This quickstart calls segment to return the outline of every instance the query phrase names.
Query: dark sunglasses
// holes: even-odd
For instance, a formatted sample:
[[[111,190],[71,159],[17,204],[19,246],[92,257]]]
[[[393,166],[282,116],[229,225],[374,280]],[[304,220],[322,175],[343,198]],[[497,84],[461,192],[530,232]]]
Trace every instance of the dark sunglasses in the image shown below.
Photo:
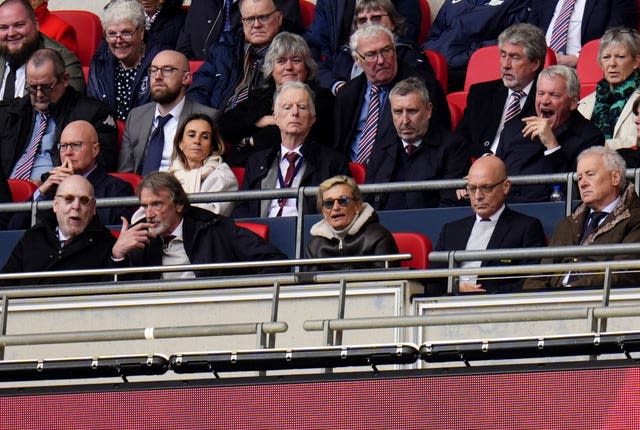
[[[339,206],[343,207],[347,207],[350,203],[352,201],[357,200],[351,197],[344,196],[342,196],[336,199],[327,199],[322,201],[322,205],[324,209],[332,209],[334,206],[335,202],[338,202]]]

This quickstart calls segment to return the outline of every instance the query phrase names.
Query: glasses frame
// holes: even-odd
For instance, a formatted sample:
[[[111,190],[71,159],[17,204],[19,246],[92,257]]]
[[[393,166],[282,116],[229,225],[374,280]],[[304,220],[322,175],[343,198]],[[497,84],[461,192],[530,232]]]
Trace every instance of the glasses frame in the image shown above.
[[[82,206],[88,206],[95,201],[95,197],[83,196],[78,196],[71,194],[62,195],[57,193],[55,196],[57,198],[62,198],[66,205],[70,205],[74,203],[77,198],[79,202]]]
[[[138,32],[141,26],[137,26],[133,31],[117,32],[112,34],[104,33],[104,37],[107,42],[111,43],[116,42],[119,37],[123,42],[129,42],[133,40],[133,36]]]
[[[34,85],[25,85],[25,89],[28,94],[33,95],[37,94],[38,91],[40,91],[44,94],[49,94],[53,92],[58,86],[62,81],[65,75],[61,75],[53,84],[46,85],[42,84]]]
[[[372,51],[362,54],[357,51],[355,51],[358,56],[364,61],[368,63],[374,63],[380,55],[383,59],[387,60],[391,58],[392,53],[395,53],[395,46],[391,45],[376,51]]]
[[[322,208],[328,210],[332,210],[335,205],[336,201],[341,207],[346,207],[353,201],[357,201],[357,199],[353,197],[345,196],[341,196],[335,199],[326,199],[322,200]]]
[[[155,66],[150,66],[147,70],[149,76],[151,77],[155,76],[159,70],[163,78],[167,78],[171,76],[177,71],[179,71],[186,72],[186,71],[176,67],[170,66],[163,66],[159,67]]]
[[[357,18],[356,16],[356,24],[359,26],[364,25],[368,22],[372,23],[373,24],[380,24],[382,20],[383,17],[387,17],[390,15],[382,13],[380,14],[376,14],[372,15],[369,17],[365,17]]]
[[[253,26],[257,20],[261,25],[268,23],[270,19],[275,13],[280,12],[278,11],[280,10],[276,9],[271,12],[266,14],[258,15],[256,16],[242,17],[241,20],[243,24],[249,27]]]
[[[490,185],[474,186],[466,185],[465,188],[466,191],[469,195],[474,194],[479,190],[484,194],[486,194],[490,193],[499,185],[505,182],[508,178],[505,178],[500,181],[494,184]]]

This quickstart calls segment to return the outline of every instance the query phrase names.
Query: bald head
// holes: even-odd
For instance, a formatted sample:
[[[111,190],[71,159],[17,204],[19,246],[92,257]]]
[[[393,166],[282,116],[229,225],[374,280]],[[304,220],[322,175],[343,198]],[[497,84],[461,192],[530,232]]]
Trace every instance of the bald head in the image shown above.
[[[507,178],[507,172],[506,167],[502,160],[496,156],[491,155],[482,157],[476,160],[469,170],[467,189],[473,210],[478,215],[483,218],[489,218],[501,208],[510,190],[510,182]]]
[[[81,120],[70,122],[64,129],[60,138],[60,152],[61,164],[70,163],[74,173],[82,175],[86,174],[95,167],[96,161],[100,150],[97,132],[91,123]]]
[[[59,229],[66,239],[70,239],[83,233],[96,213],[96,206],[93,187],[87,179],[79,175],[71,175],[63,180],[59,185],[54,199],[53,208],[58,224]]]
[[[187,58],[182,53],[171,50],[165,50],[158,53],[153,59],[149,70],[152,99],[160,105],[161,112],[164,108],[167,112],[171,109],[183,99],[187,87],[191,80],[191,75]]]

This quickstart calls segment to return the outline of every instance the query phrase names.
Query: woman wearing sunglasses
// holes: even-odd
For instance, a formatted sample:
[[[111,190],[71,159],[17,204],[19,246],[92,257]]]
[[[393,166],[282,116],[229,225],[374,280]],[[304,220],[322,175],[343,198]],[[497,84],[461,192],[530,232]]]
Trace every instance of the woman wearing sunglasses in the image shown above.
[[[378,222],[378,217],[373,208],[367,203],[362,201],[361,193],[358,186],[352,178],[344,175],[338,175],[326,180],[319,185],[317,197],[317,202],[324,219],[313,225],[310,232],[313,237],[307,247],[307,257],[312,258],[323,258],[396,254],[398,250],[395,242],[390,232]],[[384,262],[369,263],[324,265],[311,269],[316,270],[340,270],[374,268],[384,268]]]

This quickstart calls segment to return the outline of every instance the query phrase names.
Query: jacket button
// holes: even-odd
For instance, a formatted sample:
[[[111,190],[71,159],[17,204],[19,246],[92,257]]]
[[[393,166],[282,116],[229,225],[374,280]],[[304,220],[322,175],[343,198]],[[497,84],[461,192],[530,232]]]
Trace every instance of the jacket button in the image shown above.
[[[490,146],[490,142],[487,140],[488,141],[484,141],[483,144],[484,147],[488,147]]]

